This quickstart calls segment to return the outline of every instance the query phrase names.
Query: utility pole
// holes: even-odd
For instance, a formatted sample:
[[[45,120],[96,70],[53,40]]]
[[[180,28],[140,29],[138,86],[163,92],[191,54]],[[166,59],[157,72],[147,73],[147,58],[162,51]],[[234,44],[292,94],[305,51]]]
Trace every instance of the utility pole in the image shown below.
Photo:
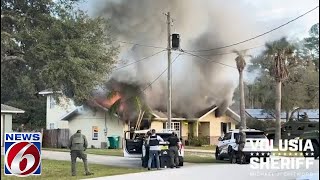
[[[170,130],[171,130],[171,126],[172,104],[172,78],[171,59],[171,21],[170,12],[169,12],[166,14],[167,18],[167,31],[168,45],[167,49],[168,53],[168,103],[167,101],[168,124],[167,128]]]

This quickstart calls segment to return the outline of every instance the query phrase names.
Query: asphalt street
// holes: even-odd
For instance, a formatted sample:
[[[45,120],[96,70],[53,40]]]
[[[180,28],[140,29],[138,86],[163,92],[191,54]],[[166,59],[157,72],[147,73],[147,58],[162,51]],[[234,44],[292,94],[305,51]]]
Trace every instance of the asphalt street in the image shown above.
[[[183,167],[179,169],[163,169],[159,171],[154,170],[149,172],[113,176],[96,178],[92,178],[92,180],[139,180],[144,179],[161,180],[171,178],[169,179],[194,180],[206,179],[227,180],[257,180],[255,179],[264,180],[290,180],[294,179],[305,180],[319,180],[319,159],[313,161],[313,165],[309,169],[303,168],[297,170],[293,169],[289,170],[266,170],[268,169],[260,170],[255,170],[251,169],[249,164],[244,165],[234,164],[205,164],[190,166]]]

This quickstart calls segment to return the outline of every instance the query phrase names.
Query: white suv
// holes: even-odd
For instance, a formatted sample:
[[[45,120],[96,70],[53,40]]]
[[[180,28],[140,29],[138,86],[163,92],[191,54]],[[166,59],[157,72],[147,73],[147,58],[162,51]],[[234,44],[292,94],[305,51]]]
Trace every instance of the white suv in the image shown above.
[[[264,141],[268,140],[263,131],[261,131],[253,129],[245,129],[243,130],[246,134],[246,142],[243,151],[245,155],[246,161],[249,161],[251,157],[263,157],[265,158],[270,156],[271,152],[267,151],[267,147],[258,147],[253,148],[251,143],[249,142],[253,142],[258,145],[263,146],[263,143],[259,143],[260,141]],[[217,160],[224,160],[222,159],[227,158],[231,161],[233,160],[232,156],[238,151],[238,144],[236,143],[236,139],[237,139],[239,135],[239,131],[240,130],[236,129],[235,130],[231,130],[222,137],[218,138],[218,143],[216,149],[215,156]],[[261,149],[266,149],[266,151],[261,151]],[[260,151],[255,150],[260,148]]]

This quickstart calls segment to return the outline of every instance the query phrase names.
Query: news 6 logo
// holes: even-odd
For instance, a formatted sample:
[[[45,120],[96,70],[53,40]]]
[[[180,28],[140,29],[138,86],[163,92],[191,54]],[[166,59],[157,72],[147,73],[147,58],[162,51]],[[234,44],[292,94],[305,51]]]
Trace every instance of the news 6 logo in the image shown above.
[[[4,146],[5,150],[5,175],[13,175],[23,177],[31,175],[41,175],[41,133],[5,133],[5,142]]]

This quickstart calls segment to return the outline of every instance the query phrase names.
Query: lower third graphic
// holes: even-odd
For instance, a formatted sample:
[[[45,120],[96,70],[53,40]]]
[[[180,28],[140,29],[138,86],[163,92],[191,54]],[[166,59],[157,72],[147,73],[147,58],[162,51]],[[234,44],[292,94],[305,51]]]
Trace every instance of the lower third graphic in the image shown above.
[[[4,169],[5,175],[13,175],[23,177],[31,175],[41,175],[41,133],[5,133],[5,142],[4,146],[5,150],[5,167]]]

